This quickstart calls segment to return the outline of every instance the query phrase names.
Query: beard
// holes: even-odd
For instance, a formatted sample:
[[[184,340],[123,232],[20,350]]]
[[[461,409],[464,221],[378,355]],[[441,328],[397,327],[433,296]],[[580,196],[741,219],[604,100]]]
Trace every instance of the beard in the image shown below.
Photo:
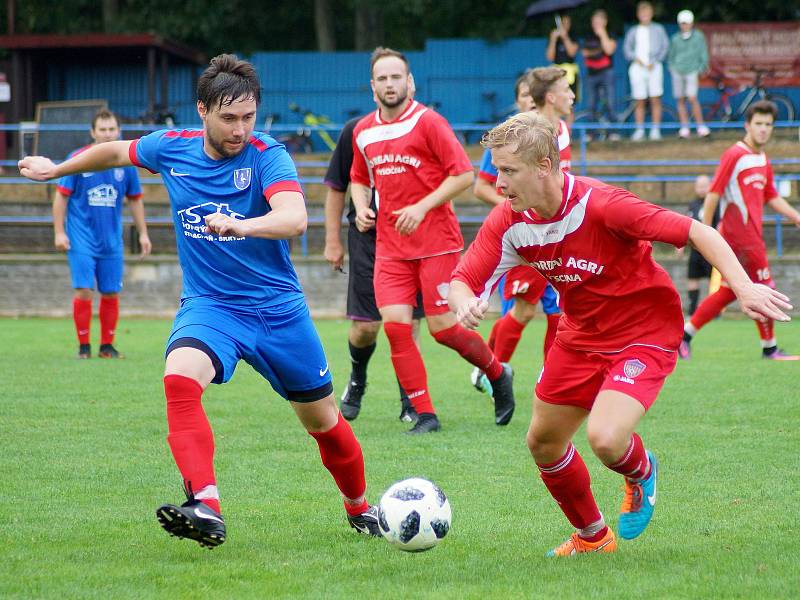
[[[385,107],[391,109],[395,108],[403,104],[407,99],[408,95],[407,90],[402,92],[396,92],[396,99],[393,101],[387,101],[385,97],[379,97],[380,103]]]
[[[227,149],[224,145],[224,140],[219,139],[214,136],[211,131],[207,130],[206,133],[206,137],[211,147],[220,155],[226,158],[230,158],[238,155],[244,149],[244,145],[239,149],[234,151]]]

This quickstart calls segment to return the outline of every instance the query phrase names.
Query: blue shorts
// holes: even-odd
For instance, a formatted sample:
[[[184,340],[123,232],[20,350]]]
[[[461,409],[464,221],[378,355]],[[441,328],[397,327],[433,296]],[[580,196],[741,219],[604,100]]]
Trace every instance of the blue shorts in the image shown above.
[[[74,289],[82,288],[95,289],[95,282],[100,293],[117,293],[121,291],[123,282],[124,262],[122,255],[94,256],[77,252],[67,252],[67,256],[70,267],[72,285]]]
[[[265,308],[252,308],[222,304],[207,298],[183,299],[168,340],[166,354],[179,347],[193,347],[207,352],[217,371],[212,383],[224,383],[230,380],[240,359],[244,360],[269,381],[273,389],[285,399],[300,402],[312,402],[330,395],[333,391],[331,375],[322,345],[312,321],[304,298],[300,296],[281,304]]]
[[[557,314],[561,312],[558,303],[558,294],[550,284],[547,284],[540,300],[543,312],[548,315],[553,314]]]

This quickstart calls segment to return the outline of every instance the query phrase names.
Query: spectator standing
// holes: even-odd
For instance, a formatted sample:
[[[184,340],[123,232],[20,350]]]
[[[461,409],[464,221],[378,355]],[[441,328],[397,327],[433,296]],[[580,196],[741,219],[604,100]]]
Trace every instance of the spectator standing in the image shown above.
[[[612,123],[617,121],[614,107],[615,101],[613,59],[617,46],[617,41],[609,36],[607,30],[608,20],[606,10],[598,9],[591,16],[591,31],[584,39],[583,47],[581,51],[587,71],[586,83],[587,99],[587,104],[592,115],[592,121],[598,122],[605,117]],[[600,103],[602,97],[605,101],[605,107],[600,111]],[[619,134],[611,134],[616,140]]]
[[[704,35],[701,31],[694,29],[694,14],[689,10],[681,10],[677,16],[677,21],[680,28],[671,38],[667,61],[671,75],[673,95],[676,101],[681,126],[679,132],[681,138],[690,138],[689,117],[684,101],[688,99],[697,129],[698,136],[705,137],[710,134],[710,129],[704,124],[701,108],[697,99],[699,75],[705,72],[708,68],[708,53],[706,41]]]
[[[579,48],[579,44],[570,38],[571,20],[570,15],[559,15],[556,20],[558,27],[550,32],[546,54],[547,60],[566,71],[567,81],[577,100],[579,96],[579,68],[576,62],[576,58]],[[571,126],[572,120],[572,112],[567,120]]]
[[[636,129],[631,139],[639,142],[645,138],[644,126],[646,102],[649,98],[652,117],[652,125],[649,136],[651,140],[661,140],[660,126],[662,115],[661,97],[663,93],[663,62],[666,58],[669,50],[669,40],[663,26],[653,22],[653,8],[651,3],[644,1],[637,4],[638,25],[629,29],[624,38],[624,53],[626,60],[630,61],[629,76],[632,95],[636,102],[635,113]]]

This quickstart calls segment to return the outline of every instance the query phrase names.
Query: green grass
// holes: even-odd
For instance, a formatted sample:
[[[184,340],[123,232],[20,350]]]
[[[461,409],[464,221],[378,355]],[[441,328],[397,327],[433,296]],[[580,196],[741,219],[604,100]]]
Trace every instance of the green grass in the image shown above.
[[[349,530],[334,483],[320,463],[314,441],[300,428],[289,407],[243,362],[230,385],[210,387],[204,400],[217,440],[217,472],[229,534],[227,543],[212,552],[168,536],[156,525],[154,507],[181,499],[178,475],[165,442],[166,424],[161,378],[163,345],[171,324],[161,320],[124,320],[117,341],[126,361],[77,361],[70,320],[0,320],[4,381],[0,395],[0,597],[7,598],[607,598],[795,598],[800,580],[798,561],[800,402],[796,393],[800,364],[760,361],[755,327],[743,321],[714,322],[696,339],[694,361],[679,365],[639,430],[646,444],[658,454],[662,467],[657,511],[648,532],[635,542],[621,542],[617,554],[548,560],[543,552],[564,540],[571,530],[537,476],[524,443],[543,330],[540,319],[531,324],[514,359],[519,410],[507,429],[494,426],[489,401],[468,386],[469,365],[424,334],[423,345],[432,394],[443,422],[442,433],[416,438],[405,436],[385,339],[381,337],[370,371],[370,384],[361,417],[353,424],[367,459],[368,494],[373,500],[396,479],[420,475],[436,481],[449,496],[454,513],[452,532],[434,551],[408,555]],[[616,524],[621,481],[590,454],[582,430],[575,440],[589,467],[598,504],[612,525]],[[346,322],[319,322],[338,391],[347,378]],[[778,326],[779,341],[789,350],[800,351],[800,325]]]

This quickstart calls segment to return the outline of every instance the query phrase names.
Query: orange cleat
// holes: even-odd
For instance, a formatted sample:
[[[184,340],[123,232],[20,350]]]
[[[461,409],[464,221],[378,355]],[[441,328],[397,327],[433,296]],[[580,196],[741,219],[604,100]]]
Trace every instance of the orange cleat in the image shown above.
[[[546,554],[547,557],[552,557],[571,556],[580,553],[594,552],[609,553],[615,552],[617,548],[616,540],[612,530],[608,528],[606,535],[597,542],[590,542],[581,538],[577,533],[573,533],[567,541]]]

